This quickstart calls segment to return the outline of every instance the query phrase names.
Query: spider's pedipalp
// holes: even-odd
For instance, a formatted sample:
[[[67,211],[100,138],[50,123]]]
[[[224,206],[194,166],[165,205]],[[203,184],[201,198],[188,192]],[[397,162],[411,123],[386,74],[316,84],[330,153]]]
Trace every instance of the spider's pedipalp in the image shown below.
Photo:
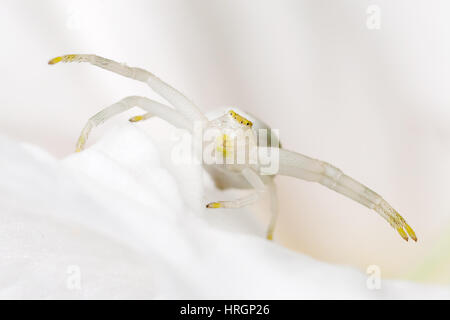
[[[208,208],[240,208],[248,206],[254,203],[258,200],[258,196],[259,197],[257,192],[252,192],[251,194],[242,198],[237,199],[229,201],[218,201],[209,203],[205,206]]]
[[[239,208],[243,207],[248,206],[256,202],[261,194],[269,190],[271,197],[271,215],[269,224],[267,229],[266,236],[267,240],[273,240],[273,235],[277,219],[277,207],[276,188],[273,180],[272,179],[266,185],[263,181],[259,175],[253,170],[249,168],[244,168],[241,173],[247,181],[254,190],[252,193],[242,198],[237,199],[230,201],[219,201],[208,203],[205,207],[210,209],[221,208]]]
[[[230,201],[222,201],[212,202],[206,205],[207,208],[239,208],[247,206],[252,204],[256,202],[258,198],[260,193],[265,192],[266,188],[260,177],[252,170],[247,168],[242,171],[242,175],[246,178],[249,184],[256,190],[249,195],[242,198]]]

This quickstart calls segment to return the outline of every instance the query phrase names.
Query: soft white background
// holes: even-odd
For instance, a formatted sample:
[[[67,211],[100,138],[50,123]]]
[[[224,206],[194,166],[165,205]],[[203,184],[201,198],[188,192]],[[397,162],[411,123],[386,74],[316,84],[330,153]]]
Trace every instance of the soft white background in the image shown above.
[[[450,115],[448,87],[450,80],[450,29],[448,1],[241,1],[12,1],[0,0],[1,59],[0,66],[0,133],[38,145],[61,158],[73,152],[76,139],[86,120],[102,108],[126,96],[137,94],[157,97],[144,85],[86,65],[61,65],[49,67],[46,62],[54,56],[67,53],[93,53],[148,69],[187,95],[205,112],[219,106],[234,105],[253,113],[279,129],[285,147],[332,163],[385,197],[413,226],[419,238],[419,243],[406,243],[375,213],[321,186],[288,178],[279,178],[280,220],[276,233],[276,242],[324,261],[355,266],[363,270],[374,264],[380,266],[383,276],[446,283],[450,283],[450,167]],[[367,7],[374,4],[381,8],[381,30],[370,30],[366,27]],[[125,114],[93,133],[89,146],[109,128],[128,119]],[[256,213],[263,203],[252,208]]]

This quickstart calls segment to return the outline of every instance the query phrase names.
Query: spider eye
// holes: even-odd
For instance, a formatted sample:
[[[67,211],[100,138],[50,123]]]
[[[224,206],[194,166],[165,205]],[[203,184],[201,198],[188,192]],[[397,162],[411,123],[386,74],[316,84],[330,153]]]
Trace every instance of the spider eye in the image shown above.
[[[233,115],[233,112],[228,113],[231,115]]]
[[[248,122],[245,124],[248,126],[251,124]]]
[[[243,122],[244,121],[240,121],[241,125]]]

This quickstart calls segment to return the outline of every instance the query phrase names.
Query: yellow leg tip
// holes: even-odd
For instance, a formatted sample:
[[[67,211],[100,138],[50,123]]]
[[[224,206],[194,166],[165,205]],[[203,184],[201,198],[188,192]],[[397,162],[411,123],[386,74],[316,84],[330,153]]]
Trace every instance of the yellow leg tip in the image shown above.
[[[135,116],[129,119],[130,122],[137,122],[142,120],[145,118],[141,115],[137,115],[139,116]]]
[[[76,151],[74,152],[79,152],[83,150],[85,142],[85,139],[82,137],[80,137],[76,145]]]
[[[405,241],[408,241],[408,237],[406,233],[403,229],[402,227],[400,227],[396,228],[397,231],[400,235]]]
[[[207,204],[206,207],[209,208],[220,208],[221,206],[222,205],[218,202],[214,202]]]
[[[47,63],[50,65],[52,65],[57,63],[61,61],[62,61],[63,57],[59,56],[60,57],[56,57],[52,59]]]
[[[395,218],[397,218],[397,225],[396,229],[401,236],[401,237],[407,241],[408,241],[408,234],[410,238],[417,242],[417,238],[415,233],[411,227],[407,224],[405,220],[401,215],[396,212],[395,213]],[[403,228],[406,230],[407,234],[405,232],[403,229]],[[397,226],[400,225],[402,226]]]
[[[405,228],[407,232],[412,239],[417,242],[417,237],[415,233],[411,227],[407,224],[405,222]]]
[[[272,241],[273,239],[273,234],[268,234],[266,237],[266,239]]]
[[[69,55],[59,56],[52,59],[47,63],[50,65],[52,65],[61,62],[61,61],[66,62],[71,62],[75,60],[75,59],[79,57],[80,56],[75,54],[71,54]]]

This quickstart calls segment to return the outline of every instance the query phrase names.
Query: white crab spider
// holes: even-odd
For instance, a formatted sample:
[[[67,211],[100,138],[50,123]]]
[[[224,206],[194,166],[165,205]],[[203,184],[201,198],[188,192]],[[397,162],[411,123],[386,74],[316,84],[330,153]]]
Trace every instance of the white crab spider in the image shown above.
[[[201,123],[205,127],[214,127],[221,126],[233,130],[237,129],[252,130],[269,127],[261,121],[239,112],[229,110],[218,118],[210,120],[198,109],[196,105],[178,91],[144,69],[136,68],[94,55],[73,54],[56,57],[48,62],[52,65],[61,62],[86,62],[129,78],[144,82],[171,104],[173,108],[144,97],[130,96],[104,109],[89,119],[77,143],[77,152],[82,150],[91,129],[115,115],[137,106],[143,109],[148,113],[130,118],[132,122],[144,120],[152,116],[157,116],[177,127],[192,131],[194,122]],[[409,235],[413,240],[418,241],[414,231],[406,222],[381,196],[345,174],[339,169],[328,163],[291,151],[282,148],[279,144],[279,170],[276,174],[290,176],[304,180],[317,182],[376,211],[383,218],[407,241]],[[274,175],[261,175],[257,165],[246,164],[237,166],[215,165],[205,167],[216,180],[219,187],[254,188],[255,192],[246,197],[232,201],[220,201],[209,203],[207,208],[240,208],[254,203],[262,192],[268,191],[271,196],[271,219],[267,233],[267,238],[272,239],[277,216],[277,209],[274,180]],[[221,152],[226,153],[226,146]],[[227,137],[222,140],[226,143]]]

